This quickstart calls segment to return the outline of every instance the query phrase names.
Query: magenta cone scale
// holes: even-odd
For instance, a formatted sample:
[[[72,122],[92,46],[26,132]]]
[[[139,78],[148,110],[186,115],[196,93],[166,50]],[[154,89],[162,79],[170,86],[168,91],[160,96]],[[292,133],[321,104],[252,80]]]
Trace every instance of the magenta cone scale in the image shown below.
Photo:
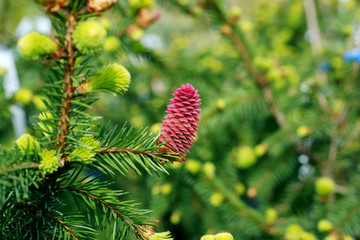
[[[198,91],[190,84],[186,84],[177,89],[173,96],[175,97],[171,99],[171,103],[167,107],[167,114],[162,122],[161,132],[161,136],[159,138],[159,142],[161,143],[169,140],[165,145],[174,151],[184,156],[191,146],[193,142],[197,132],[198,128],[200,109],[199,107],[201,99],[199,97]]]

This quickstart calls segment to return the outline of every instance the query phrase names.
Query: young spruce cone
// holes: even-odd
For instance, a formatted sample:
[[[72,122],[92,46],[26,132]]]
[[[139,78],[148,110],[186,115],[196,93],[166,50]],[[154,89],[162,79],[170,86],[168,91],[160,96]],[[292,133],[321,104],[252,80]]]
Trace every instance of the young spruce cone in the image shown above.
[[[178,153],[184,156],[191,146],[193,142],[197,132],[198,128],[200,109],[199,107],[201,99],[199,97],[198,91],[190,84],[186,84],[186,86],[182,85],[180,89],[179,87],[174,94],[174,98],[171,99],[171,103],[167,107],[167,114],[162,122],[161,132],[161,136],[158,138],[160,143],[170,140],[165,144],[165,146]]]

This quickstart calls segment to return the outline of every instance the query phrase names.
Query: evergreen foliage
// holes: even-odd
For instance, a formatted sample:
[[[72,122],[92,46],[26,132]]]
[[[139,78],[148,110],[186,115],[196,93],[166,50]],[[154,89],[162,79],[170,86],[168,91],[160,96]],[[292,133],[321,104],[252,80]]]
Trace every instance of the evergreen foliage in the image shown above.
[[[350,240],[360,238],[359,165],[358,161],[360,128],[358,119],[359,45],[358,13],[360,9],[359,0],[245,1],[219,0],[194,0],[152,1],[145,0],[91,1],[80,7],[85,1],[56,1],[50,6],[45,6],[48,1],[39,1],[49,13],[60,49],[56,54],[41,58],[51,68],[40,75],[46,85],[40,90],[32,86],[34,96],[45,96],[43,113],[38,116],[34,132],[43,152],[55,151],[66,159],[53,174],[39,170],[43,154],[22,154],[21,149],[15,145],[10,149],[1,149],[0,156],[1,209],[0,238],[19,239],[38,235],[55,238],[104,239],[129,239],[136,238],[159,239],[170,238],[168,232],[156,234],[148,227],[157,224],[145,216],[159,219],[161,231],[170,231],[175,240],[217,239],[224,232],[229,232],[236,240],[259,239],[307,240],[320,239]],[[197,87],[203,103],[198,135],[183,164],[178,163],[180,155],[162,150],[167,145],[158,141],[161,122],[172,90],[187,82]],[[84,22],[95,17],[107,31],[107,36],[92,49],[79,52],[75,50],[72,81],[74,92],[70,100],[71,112],[66,112],[63,119],[63,83],[69,66],[68,51],[66,45],[68,16],[58,8],[81,12],[76,21]],[[104,85],[93,88],[89,81],[101,78],[101,69],[112,62],[121,63],[132,75],[129,89],[122,80],[120,86],[109,77],[102,79]],[[0,139],[10,121],[9,107],[13,100],[3,97],[5,105],[0,106]],[[19,66],[31,73],[31,78],[41,78],[20,59]],[[99,95],[99,91],[125,94],[118,97]],[[84,138],[95,138],[101,145],[85,144]],[[32,100],[25,105],[29,114],[36,111],[30,108],[34,97],[24,97]],[[98,120],[97,113],[112,122],[105,124]],[[104,2],[105,9],[114,4],[106,13],[95,2]],[[61,132],[58,123],[71,119]],[[136,202],[142,202],[151,212],[141,209]],[[21,220],[21,232],[14,219]],[[36,224],[41,225],[44,231],[37,232]],[[35,209],[46,209],[45,213],[36,213]],[[173,162],[170,169],[165,166],[166,162]],[[8,40],[8,46],[16,44]],[[154,8],[162,11],[161,16]],[[20,103],[22,98],[13,101]]]

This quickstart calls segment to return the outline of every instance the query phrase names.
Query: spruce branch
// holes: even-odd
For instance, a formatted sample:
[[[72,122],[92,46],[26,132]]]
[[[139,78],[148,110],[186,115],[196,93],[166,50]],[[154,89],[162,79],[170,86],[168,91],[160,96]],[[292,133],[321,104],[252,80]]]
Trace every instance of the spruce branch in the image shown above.
[[[213,0],[207,0],[210,7],[214,10],[218,17],[222,22],[231,29],[226,35],[233,43],[236,49],[239,53],[246,67],[250,74],[255,80],[258,87],[262,90],[264,99],[268,103],[269,107],[277,122],[280,127],[285,128],[287,125],[287,121],[285,116],[283,112],[279,109],[277,105],[272,91],[269,85],[269,80],[262,74],[258,71],[254,65],[250,55],[246,48],[243,40],[236,34],[236,30],[234,26],[227,20],[217,1]]]
[[[55,216],[51,216],[51,219],[56,222],[60,224],[62,228],[64,228],[67,232],[69,234],[76,240],[78,240],[77,236],[73,231],[72,233],[72,229],[62,221],[61,220],[56,218]]]
[[[76,19],[76,15],[71,12],[68,15],[68,19],[66,23],[65,44],[66,60],[64,75],[64,82],[62,88],[62,95],[63,95],[61,112],[59,124],[58,129],[58,134],[56,138],[57,144],[55,147],[56,150],[60,150],[63,155],[62,157],[62,161],[65,161],[64,156],[64,152],[66,147],[67,139],[67,135],[69,134],[70,120],[71,109],[72,105],[71,101],[73,97],[74,93],[73,82],[72,77],[74,77],[74,73],[75,67],[74,68],[75,60],[73,45],[72,32],[74,31],[77,20]],[[64,162],[61,163],[64,164]]]
[[[14,164],[10,166],[5,167],[0,169],[0,175],[9,172],[18,171],[26,169],[37,168],[39,167],[39,164],[37,163],[20,163],[18,164]]]

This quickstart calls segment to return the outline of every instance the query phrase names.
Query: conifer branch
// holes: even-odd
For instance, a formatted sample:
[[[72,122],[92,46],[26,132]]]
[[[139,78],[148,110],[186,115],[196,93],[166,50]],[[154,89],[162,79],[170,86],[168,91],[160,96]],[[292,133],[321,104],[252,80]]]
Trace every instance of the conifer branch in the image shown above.
[[[80,189],[78,189],[75,187],[60,186],[59,188],[77,192],[78,193],[86,196],[101,204],[106,208],[110,210],[114,213],[116,214],[116,216],[127,222],[128,226],[133,230],[136,235],[143,237],[141,231],[144,227],[144,225],[140,225],[135,223],[130,219],[124,215],[118,210],[113,206],[109,204],[104,200],[84,190]]]
[[[272,113],[275,117],[276,121],[281,128],[285,128],[287,125],[287,121],[285,116],[283,112],[279,109],[277,105],[272,91],[269,86],[269,80],[264,75],[259,72],[253,64],[253,62],[248,51],[247,51],[243,41],[236,35],[235,30],[233,25],[227,21],[225,16],[224,16],[217,3],[213,0],[207,0],[214,9],[219,17],[223,22],[225,24],[231,29],[228,34],[223,34],[228,36],[233,43],[236,49],[239,53],[246,67],[250,74],[255,80],[258,87],[262,90],[264,99],[268,104]]]
[[[163,155],[167,153],[174,154],[174,151],[170,150],[168,147],[162,146],[157,150],[159,151],[146,151],[133,148],[130,148],[120,149],[116,147],[108,148],[105,147],[98,150],[98,154],[115,153],[125,153],[138,154],[147,156],[152,157],[159,157],[164,158],[170,161],[171,162],[184,162],[184,159],[179,156],[178,158],[170,158]],[[162,164],[166,163],[168,162],[162,161],[161,162]]]
[[[6,172],[21,170],[25,169],[34,168],[38,168],[39,164],[37,163],[20,163],[18,164],[14,164],[10,166],[2,168],[1,170],[0,168],[0,174],[2,174]]]
[[[78,240],[77,235],[70,230],[72,229],[68,226],[62,221],[58,219],[54,216],[52,216],[51,219],[60,224],[75,240]]]
[[[75,69],[74,65],[75,61],[74,50],[72,44],[73,44],[72,33],[74,30],[76,23],[76,16],[70,11],[66,24],[65,45],[66,59],[67,61],[65,65],[64,76],[64,80],[62,94],[63,95],[61,112],[59,124],[58,129],[58,134],[56,140],[58,141],[55,147],[56,151],[60,149],[61,153],[64,153],[66,145],[66,138],[69,132],[69,126],[70,128],[69,122],[71,111],[72,104],[71,100],[74,94],[73,84],[71,79],[74,75],[74,71]],[[62,160],[63,158],[66,156],[62,156]]]

